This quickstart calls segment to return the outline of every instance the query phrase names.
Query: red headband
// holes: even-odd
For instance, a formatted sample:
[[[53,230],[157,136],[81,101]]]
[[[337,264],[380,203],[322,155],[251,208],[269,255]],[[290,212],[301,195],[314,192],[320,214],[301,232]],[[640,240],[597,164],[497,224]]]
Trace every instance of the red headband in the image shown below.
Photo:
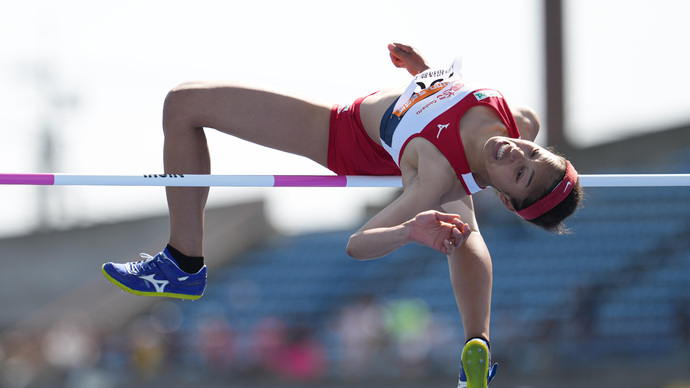
[[[566,172],[562,181],[548,194],[531,205],[521,210],[517,211],[517,214],[526,220],[532,220],[541,216],[552,209],[567,197],[577,183],[578,176],[577,172],[573,167],[569,161],[566,161]]]

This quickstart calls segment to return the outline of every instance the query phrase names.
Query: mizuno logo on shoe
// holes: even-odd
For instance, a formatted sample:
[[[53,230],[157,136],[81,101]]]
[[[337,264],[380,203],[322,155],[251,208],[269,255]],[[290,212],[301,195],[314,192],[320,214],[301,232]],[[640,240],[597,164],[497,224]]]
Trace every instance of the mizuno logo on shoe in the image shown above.
[[[139,275],[140,278],[145,280],[149,282],[153,285],[157,292],[164,292],[165,287],[169,284],[169,280],[158,280],[154,278],[155,274],[150,274],[152,275],[140,276]]]

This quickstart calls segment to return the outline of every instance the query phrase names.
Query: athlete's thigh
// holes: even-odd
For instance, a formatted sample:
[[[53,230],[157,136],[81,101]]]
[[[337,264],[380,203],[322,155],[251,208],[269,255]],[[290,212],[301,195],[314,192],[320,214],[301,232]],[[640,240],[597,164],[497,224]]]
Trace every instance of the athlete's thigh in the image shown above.
[[[332,105],[294,94],[233,83],[206,82],[202,83],[184,83],[171,91],[168,100],[176,94],[182,94],[180,99],[184,103],[174,104],[175,109],[186,111],[181,115],[192,121],[188,124],[197,127],[209,127],[257,144],[307,157],[325,166],[327,162],[328,141],[331,109]]]

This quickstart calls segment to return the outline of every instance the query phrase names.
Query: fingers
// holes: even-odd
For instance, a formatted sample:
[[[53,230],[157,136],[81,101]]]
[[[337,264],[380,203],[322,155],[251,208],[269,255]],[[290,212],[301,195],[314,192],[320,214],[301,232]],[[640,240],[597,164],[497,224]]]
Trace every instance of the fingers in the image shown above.
[[[391,60],[396,67],[401,68],[405,67],[404,59],[400,58],[400,57],[405,54],[403,51],[394,44],[390,44],[389,43],[388,48],[390,52],[390,56]]]
[[[389,50],[391,58],[397,67],[399,62],[402,65],[398,67],[404,66],[406,60],[410,60],[415,53],[414,49],[412,47],[396,43],[387,45]]]
[[[467,239],[471,233],[471,229],[469,225],[468,224],[463,222],[458,219],[455,223],[455,231],[456,231],[461,235],[463,239]]]
[[[407,54],[410,54],[414,52],[414,50],[411,46],[402,44],[400,43],[392,43],[394,44],[389,44],[389,50],[393,51],[394,50],[398,50]]]
[[[456,214],[452,214],[439,212],[435,212],[436,219],[441,222],[451,223],[455,224],[456,219],[458,222],[460,219],[460,215]]]
[[[471,232],[471,227],[466,223],[462,222],[459,215],[439,212],[434,212],[436,220],[441,223],[451,224],[453,227],[451,232],[452,236],[452,240],[445,240],[443,245],[446,245],[446,250],[447,254],[451,254],[452,250],[447,249],[449,243],[452,248],[459,247],[468,238]]]
[[[411,75],[416,75],[428,69],[425,61],[413,47],[398,43],[394,43],[387,45],[390,52],[390,56],[393,63],[396,67],[402,68],[406,68]]]
[[[406,61],[411,59],[411,56],[415,54],[415,50],[410,46],[397,43],[388,44],[388,48],[390,52],[390,56],[392,61],[395,66],[401,68],[406,67]]]
[[[465,223],[462,227],[462,234],[465,239],[467,239],[471,233],[471,229],[469,225]]]
[[[453,223],[456,229],[463,237],[463,238],[467,238],[470,234],[471,233],[471,229],[469,225],[461,220],[458,215],[452,215],[457,217],[450,221]]]
[[[425,245],[432,247],[438,251],[447,255],[453,254],[454,249],[462,245],[469,236],[471,232],[469,225],[461,221],[458,214],[445,213],[434,210],[429,210],[420,213],[410,222],[422,231],[421,233],[437,241]]]
[[[454,228],[452,232],[453,236],[454,246],[457,247],[461,245],[469,236],[471,232],[469,225],[465,224],[463,224],[459,226]]]
[[[468,224],[463,222],[458,214],[453,214],[434,211],[434,215],[437,221],[441,223],[453,224],[462,236],[467,237],[471,233],[471,229]]]
[[[454,245],[454,243],[447,239],[445,240],[444,241],[444,245],[442,253],[449,255],[453,252],[456,245]]]
[[[451,255],[455,248],[460,247],[467,239],[471,233],[471,229],[469,225],[463,222],[458,219],[454,221],[455,226],[452,230],[452,239],[446,239],[444,242],[444,250],[446,255]]]

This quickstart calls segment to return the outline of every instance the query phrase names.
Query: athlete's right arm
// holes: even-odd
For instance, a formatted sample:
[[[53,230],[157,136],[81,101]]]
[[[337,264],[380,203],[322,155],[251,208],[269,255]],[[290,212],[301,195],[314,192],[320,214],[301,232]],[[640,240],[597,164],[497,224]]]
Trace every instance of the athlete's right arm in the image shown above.
[[[420,213],[409,220],[396,225],[388,226],[364,227],[350,238],[347,248],[347,253],[352,257],[359,260],[366,260],[384,256],[409,243],[417,243],[431,248],[444,254],[449,255],[459,246],[463,243],[470,233],[470,227],[463,223],[458,215],[446,213],[434,210],[429,210]]]
[[[426,174],[423,179],[418,175],[406,183],[403,193],[394,201],[374,216],[350,237],[346,252],[352,257],[361,260],[371,259],[383,256],[409,243],[418,243],[436,250],[445,254],[450,254],[456,247],[460,246],[470,233],[470,229],[460,218],[457,214],[439,212],[440,206],[440,200],[452,185],[452,181],[446,175],[435,170],[435,174]]]

